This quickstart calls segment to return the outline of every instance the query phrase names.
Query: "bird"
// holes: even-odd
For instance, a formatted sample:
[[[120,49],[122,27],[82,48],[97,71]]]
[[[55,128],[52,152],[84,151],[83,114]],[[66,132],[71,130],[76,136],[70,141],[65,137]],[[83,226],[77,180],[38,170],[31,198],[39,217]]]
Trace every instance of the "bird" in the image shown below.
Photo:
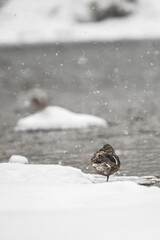
[[[91,161],[91,165],[97,173],[102,175],[107,176],[107,183],[109,179],[109,176],[113,174],[119,170],[120,168],[121,163],[119,157],[115,154],[115,150],[114,149],[110,144],[105,144],[102,148],[96,151],[90,161]]]
[[[46,92],[42,89],[34,88],[29,91],[28,98],[29,104],[33,112],[38,112],[43,110],[48,106],[49,102],[49,98],[47,94],[47,92]]]

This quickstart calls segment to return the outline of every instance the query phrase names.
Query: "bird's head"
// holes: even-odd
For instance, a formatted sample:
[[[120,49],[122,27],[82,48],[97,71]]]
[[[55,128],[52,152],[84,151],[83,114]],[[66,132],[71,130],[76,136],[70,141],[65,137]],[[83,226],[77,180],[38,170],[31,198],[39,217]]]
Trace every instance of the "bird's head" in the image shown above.
[[[103,151],[110,155],[116,154],[115,153],[115,152],[113,148],[110,144],[105,144],[102,149]]]

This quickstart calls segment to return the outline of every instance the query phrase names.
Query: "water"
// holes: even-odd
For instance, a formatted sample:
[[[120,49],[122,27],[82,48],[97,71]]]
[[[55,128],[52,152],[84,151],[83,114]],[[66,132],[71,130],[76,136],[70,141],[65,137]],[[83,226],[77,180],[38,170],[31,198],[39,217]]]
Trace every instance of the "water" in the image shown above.
[[[159,92],[160,86],[160,41],[125,41],[121,42],[91,43],[57,44],[8,47],[0,48],[0,107],[1,111],[0,120],[0,162],[7,162],[9,158],[12,154],[21,154],[28,158],[30,163],[39,164],[59,164],[72,166],[80,168],[85,172],[93,172],[90,163],[90,158],[95,151],[106,143],[110,143],[117,151],[122,163],[121,167],[120,174],[130,176],[159,175],[160,171],[160,130],[160,113],[159,108],[160,96]],[[27,92],[31,89],[36,87],[44,89],[48,94],[50,100],[50,104],[64,107],[75,112],[80,112],[92,114],[105,118],[108,122],[109,128],[93,128],[80,130],[62,131],[15,132],[14,128],[18,119],[29,114],[28,110],[23,107],[23,97],[27,96]]]

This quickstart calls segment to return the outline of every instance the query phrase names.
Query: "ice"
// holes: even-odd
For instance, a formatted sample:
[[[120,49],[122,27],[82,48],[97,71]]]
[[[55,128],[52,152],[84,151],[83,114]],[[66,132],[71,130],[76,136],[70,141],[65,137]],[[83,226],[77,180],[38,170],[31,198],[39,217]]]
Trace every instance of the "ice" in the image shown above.
[[[95,126],[101,126],[106,127],[107,125],[106,121],[102,118],[86,114],[84,114],[74,113],[64,108],[63,108],[56,106],[50,106],[48,107],[47,107],[43,110],[32,115],[18,120],[15,130],[25,131],[30,130],[40,130],[60,129],[58,130],[68,129],[85,128]]]
[[[126,180],[122,181],[114,176],[111,177],[111,181],[107,183],[101,180],[95,183],[95,175],[82,173],[81,171],[75,168],[55,165],[30,165],[3,163],[0,166],[0,239],[7,240],[47,239],[68,239],[66,240],[82,239],[87,240],[106,239],[106,234],[108,239],[121,239],[125,240],[130,239],[145,239],[149,240],[160,235],[159,223],[160,205],[160,189],[156,187],[149,187],[140,186],[131,181]]]
[[[28,159],[26,157],[19,155],[12,155],[9,159],[9,163],[16,163],[27,164],[28,163]]]

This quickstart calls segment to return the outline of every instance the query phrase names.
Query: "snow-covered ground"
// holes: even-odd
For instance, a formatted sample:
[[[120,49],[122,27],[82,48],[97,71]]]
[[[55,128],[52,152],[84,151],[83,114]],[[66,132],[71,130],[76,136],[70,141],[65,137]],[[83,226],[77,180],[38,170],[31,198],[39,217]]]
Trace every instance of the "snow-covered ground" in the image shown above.
[[[36,239],[40,240],[47,239],[47,240],[54,239],[78,240],[111,239],[146,239],[144,240],[157,239],[160,235],[159,221],[160,209],[160,189],[156,187],[148,187],[140,186],[133,182],[126,179],[114,181],[116,177],[112,176],[110,182],[106,183],[105,180],[100,182],[95,181],[96,175],[82,173],[80,170],[71,167],[67,167],[56,165],[26,165],[14,163],[1,163],[0,169],[0,239],[7,240],[28,240]]]
[[[135,39],[158,38],[160,37],[160,30],[159,32],[160,24],[160,0],[136,0],[131,9],[131,14],[125,17],[117,18],[109,18],[99,22],[92,21],[92,11],[88,8],[89,4],[93,3],[93,0],[76,0],[78,1],[70,0],[40,0],[36,1],[28,0],[9,0],[0,10],[0,27],[1,31],[0,38],[0,44],[30,43],[43,42],[68,41],[112,40],[123,39]],[[125,0],[108,0],[109,4],[113,2],[120,2]],[[107,1],[103,0],[100,6],[106,5]]]
[[[75,129],[91,127],[96,126],[101,126],[106,127],[107,125],[106,121],[103,119],[99,117],[91,115],[86,114],[74,113],[66,109],[56,106],[51,106],[47,107],[43,110],[24,118],[18,120],[15,130],[25,131],[30,130],[47,130],[56,129],[60,130],[67,129]]]

